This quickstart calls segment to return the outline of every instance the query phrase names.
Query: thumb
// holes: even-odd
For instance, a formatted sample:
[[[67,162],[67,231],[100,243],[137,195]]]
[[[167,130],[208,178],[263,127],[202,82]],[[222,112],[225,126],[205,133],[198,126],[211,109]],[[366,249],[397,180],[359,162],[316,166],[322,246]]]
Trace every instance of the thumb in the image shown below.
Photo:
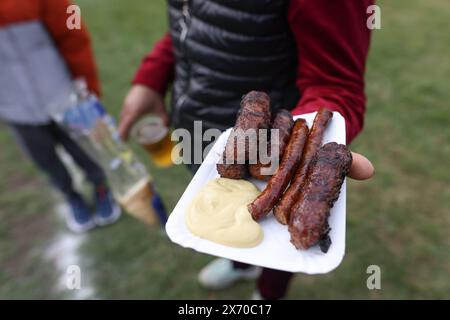
[[[374,168],[371,162],[365,157],[360,154],[353,152],[352,153],[353,160],[349,171],[348,176],[349,177],[356,180],[366,180],[370,178],[374,175]]]

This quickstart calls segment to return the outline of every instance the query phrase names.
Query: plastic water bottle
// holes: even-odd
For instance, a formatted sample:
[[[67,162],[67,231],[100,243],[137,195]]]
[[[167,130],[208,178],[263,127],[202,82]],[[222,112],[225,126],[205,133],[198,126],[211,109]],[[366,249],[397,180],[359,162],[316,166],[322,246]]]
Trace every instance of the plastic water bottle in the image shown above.
[[[166,223],[167,215],[162,200],[155,190],[152,179],[146,168],[133,152],[129,146],[121,140],[114,120],[107,112],[97,97],[88,91],[85,82],[76,80],[71,91],[58,106],[52,108],[51,115],[55,122],[59,124],[73,139],[77,143],[101,166],[107,177],[111,188],[117,201],[123,206],[128,213],[148,224]]]

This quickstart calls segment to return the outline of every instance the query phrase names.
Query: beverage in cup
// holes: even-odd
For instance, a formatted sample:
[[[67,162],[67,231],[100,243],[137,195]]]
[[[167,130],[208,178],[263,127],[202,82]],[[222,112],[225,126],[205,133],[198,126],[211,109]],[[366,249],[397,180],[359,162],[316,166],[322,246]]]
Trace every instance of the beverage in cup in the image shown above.
[[[147,116],[136,123],[133,128],[131,134],[134,140],[138,142],[147,152],[157,167],[167,167],[172,165],[172,151],[174,144],[171,140],[170,129],[164,125],[162,119],[156,116]]]

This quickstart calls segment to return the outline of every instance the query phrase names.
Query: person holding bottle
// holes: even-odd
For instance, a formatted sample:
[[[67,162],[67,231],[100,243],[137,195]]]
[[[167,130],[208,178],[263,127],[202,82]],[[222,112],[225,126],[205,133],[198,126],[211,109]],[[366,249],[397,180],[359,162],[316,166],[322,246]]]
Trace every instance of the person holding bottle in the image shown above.
[[[63,195],[70,209],[66,219],[68,228],[75,232],[85,232],[98,225],[105,225],[115,222],[121,214],[120,207],[115,203],[106,182],[105,175],[99,166],[60,128],[52,120],[47,111],[48,106],[56,103],[62,92],[68,92],[74,79],[83,78],[87,83],[89,90],[100,96],[100,86],[88,33],[84,25],[79,29],[69,29],[67,25],[67,9],[72,3],[67,0],[31,0],[25,1],[1,0],[0,8],[0,119],[8,125],[19,143],[37,166],[48,175],[52,183]],[[61,145],[85,174],[87,179],[94,187],[95,212],[91,212],[87,201],[74,189],[70,175],[55,150],[56,145]]]

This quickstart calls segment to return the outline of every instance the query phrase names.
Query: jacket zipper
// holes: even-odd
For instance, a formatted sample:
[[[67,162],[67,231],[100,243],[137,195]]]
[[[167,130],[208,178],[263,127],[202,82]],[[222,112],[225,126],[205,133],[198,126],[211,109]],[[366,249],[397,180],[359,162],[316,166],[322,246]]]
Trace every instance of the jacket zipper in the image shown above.
[[[182,16],[179,22],[181,29],[180,35],[179,37],[181,49],[186,51],[185,47],[185,42],[188,34],[190,22],[190,17],[191,19],[190,13],[189,0],[183,0],[182,9]],[[180,110],[182,105],[186,99],[186,95],[187,87],[185,92],[180,95],[176,102],[175,107],[175,112],[174,117],[176,120],[179,116]],[[189,85],[189,73],[188,78],[187,85]],[[185,61],[187,58],[186,52],[185,53]],[[186,65],[189,67],[188,63],[186,60]]]
[[[188,31],[189,24],[190,20],[189,3],[189,0],[183,0],[182,9],[182,17],[180,20],[181,31],[180,34],[180,41],[183,45],[186,38]]]

